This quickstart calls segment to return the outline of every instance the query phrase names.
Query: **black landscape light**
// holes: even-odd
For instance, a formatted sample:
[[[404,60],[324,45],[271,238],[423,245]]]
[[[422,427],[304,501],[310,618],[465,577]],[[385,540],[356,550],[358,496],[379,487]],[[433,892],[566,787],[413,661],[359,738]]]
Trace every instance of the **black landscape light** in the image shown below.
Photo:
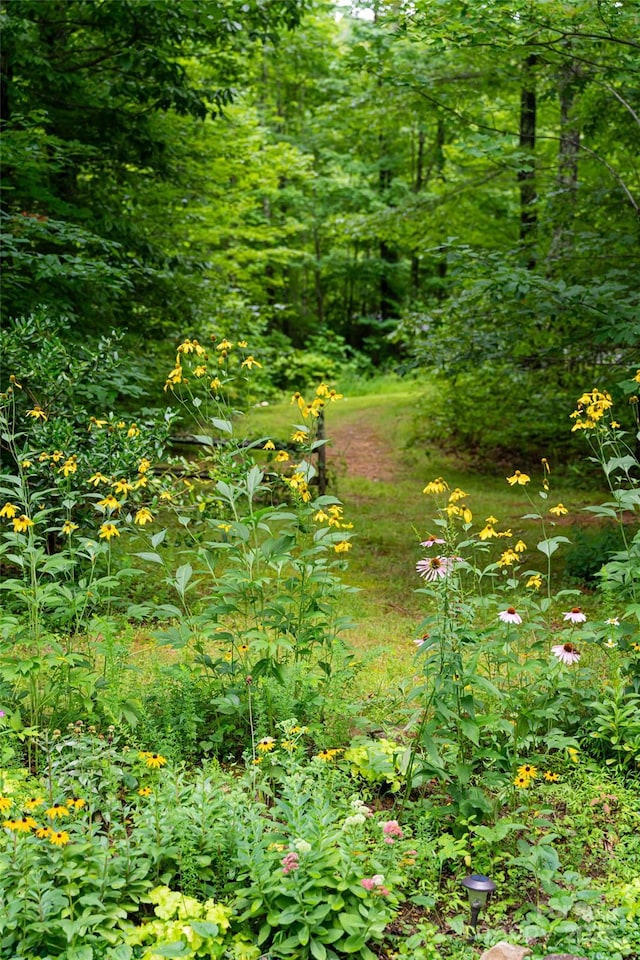
[[[467,889],[471,913],[471,918],[472,936],[475,936],[475,932],[479,914],[486,905],[491,895],[496,889],[495,883],[487,876],[478,874],[474,874],[467,877],[461,881],[463,886]]]

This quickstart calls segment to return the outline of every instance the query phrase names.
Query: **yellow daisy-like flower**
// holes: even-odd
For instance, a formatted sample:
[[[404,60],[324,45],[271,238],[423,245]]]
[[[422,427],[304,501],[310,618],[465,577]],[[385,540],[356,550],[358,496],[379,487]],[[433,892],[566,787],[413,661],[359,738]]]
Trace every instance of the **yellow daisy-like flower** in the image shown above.
[[[109,494],[104,498],[96,503],[98,506],[110,511],[118,511],[121,505],[119,501],[111,494]]]
[[[51,456],[52,461],[56,464],[65,458],[64,452],[59,450],[54,450],[54,452]]]
[[[99,530],[99,537],[108,541],[114,537],[119,537],[120,533],[115,525],[111,523],[106,523],[101,526]]]
[[[572,747],[568,747],[567,752],[571,760],[575,763],[579,763],[579,753],[578,749]]]
[[[544,774],[545,781],[550,782],[556,782],[560,780],[559,774],[546,770]]]
[[[244,359],[240,367],[246,367],[251,370],[255,366],[262,369],[262,364],[256,360],[253,356],[250,355]]]
[[[13,821],[11,829],[15,832],[29,833],[33,829],[37,828],[37,824],[34,818],[30,816],[25,816],[20,819]]]
[[[12,802],[10,798],[6,797],[0,796],[0,813],[5,813],[12,807]]]
[[[118,480],[113,482],[112,485],[116,494],[122,493],[122,494],[126,495],[133,490],[133,486],[131,482],[124,478]]]
[[[604,416],[605,412],[613,406],[613,402],[609,393],[600,391],[594,388],[591,392],[584,393],[577,401],[577,408],[570,416],[575,422],[571,432],[581,429],[591,429],[596,426],[599,420]]]
[[[518,774],[515,778],[513,782],[515,786],[519,789],[526,789],[531,785],[531,781],[528,777]]]
[[[291,441],[299,443],[303,443],[307,441],[309,436],[308,431],[296,430],[291,436]]]
[[[66,806],[70,809],[74,809],[79,810],[86,806],[87,801],[83,798],[71,798],[66,801]]]
[[[175,367],[170,372],[165,383],[164,388],[165,393],[169,389],[173,390],[174,386],[180,384],[183,380],[183,368],[178,362]]]
[[[561,502],[555,506],[549,509],[549,513],[550,513],[556,516],[560,516],[567,515],[569,511]]]
[[[314,514],[313,519],[316,522],[322,523],[325,522],[330,521],[330,517],[322,508]]]
[[[506,478],[509,485],[525,485],[530,482],[530,476],[518,470],[516,470],[512,476]]]
[[[337,400],[342,399],[344,395],[340,393],[338,393],[335,389],[331,389],[327,395],[329,402],[336,402]]]
[[[146,488],[148,485],[148,480],[147,475],[141,474],[136,481],[132,484],[134,491],[142,488]]]
[[[449,499],[449,503],[454,503],[460,500],[465,498],[468,494],[467,494],[459,488],[455,488],[450,494]]]
[[[315,757],[325,762],[331,761],[345,751],[342,749],[337,749],[325,749],[320,751]]]
[[[178,353],[188,354],[193,352],[197,355],[204,355],[206,351],[199,343],[198,339],[189,340],[191,339],[187,339],[177,347],[177,351]]]
[[[518,540],[513,548],[516,553],[521,553],[526,551],[527,547],[526,543],[522,540]]]
[[[194,368],[193,372],[195,377],[199,379],[206,375],[207,371],[206,365],[200,364]]]
[[[38,460],[40,463],[45,462],[50,459],[50,454],[45,451],[44,451],[39,455]]]
[[[233,349],[233,343],[227,340],[228,339],[224,339],[216,346],[216,350],[221,351],[227,351]]]
[[[90,432],[94,426],[98,428],[102,428],[106,425],[108,421],[103,419],[98,419],[94,416],[91,416],[88,427],[88,431]]]
[[[32,797],[23,804],[25,810],[31,812],[44,804],[45,801],[44,798],[38,797]]]
[[[127,438],[134,438],[139,436],[141,432],[136,423],[132,423],[127,431]]]
[[[162,491],[160,494],[160,500],[162,501],[169,502],[173,500],[173,494],[169,491]]]
[[[216,391],[218,391],[222,385],[221,380],[217,377],[216,377],[210,381],[210,389]]]
[[[138,474],[144,474],[150,469],[152,465],[151,461],[148,458],[144,457],[140,460],[138,467]]]
[[[64,846],[69,843],[70,838],[69,834],[65,831],[56,831],[50,830],[48,837],[49,841],[54,845],[59,846]]]
[[[69,816],[69,811],[66,805],[55,805],[46,810],[46,814],[52,821],[59,818],[61,819]]]
[[[65,461],[65,463],[60,467],[58,472],[63,474],[65,478],[77,472],[77,456],[73,455]]]
[[[26,459],[21,461],[21,465],[23,469],[27,469],[31,467],[32,465],[32,461],[28,459]]]
[[[288,453],[283,450],[279,450],[276,454],[274,458],[275,462],[287,462],[290,458]]]
[[[449,489],[448,485],[444,479],[439,477],[428,483],[423,490],[423,494],[439,494],[444,492]]]
[[[159,754],[155,753],[147,753],[145,760],[146,766],[150,768],[157,769],[161,768],[162,766],[166,765],[167,761],[165,757]]]
[[[497,565],[500,567],[510,566],[518,561],[518,555],[513,550],[509,549],[504,551],[501,556],[497,562]]]
[[[267,736],[258,741],[257,748],[258,752],[266,753],[274,749],[276,744],[275,738]]]
[[[95,487],[101,484],[106,483],[111,483],[110,478],[107,477],[99,471],[90,476],[87,483],[91,484]]]
[[[526,587],[529,588],[539,589],[542,585],[543,581],[542,576],[538,574],[534,574],[528,578],[526,583]]]
[[[15,517],[18,513],[18,507],[13,504],[7,501],[0,510],[0,517],[5,517],[11,519]]]
[[[537,769],[534,765],[528,764],[524,764],[519,767],[517,771],[518,775],[526,777],[531,780],[535,779],[537,776]]]
[[[345,540],[339,542],[334,544],[334,549],[336,553],[345,553],[349,551],[352,547],[352,542]]]
[[[150,796],[153,793],[152,788],[148,787],[143,787],[138,790],[138,795],[142,797],[146,797]]]
[[[480,531],[478,535],[481,540],[483,540],[494,537],[497,537],[498,535],[494,528],[492,524],[487,523],[485,527]]]
[[[35,836],[41,839],[46,839],[52,831],[50,827],[40,827],[35,830]]]
[[[24,514],[23,514],[18,517],[14,517],[12,521],[14,532],[19,533],[25,533],[30,527],[34,526],[34,522]]]
[[[151,512],[146,508],[142,508],[135,513],[134,523],[140,525],[144,525],[147,523],[153,522],[154,518]]]
[[[270,451],[271,450],[275,450],[275,445],[271,439],[269,439],[264,445],[262,449]]]
[[[48,415],[44,412],[40,406],[36,404],[33,409],[27,411],[27,416],[31,417],[35,420],[43,420],[45,423],[48,419]]]
[[[63,524],[61,530],[61,534],[68,536],[72,534],[75,530],[79,529],[79,526],[69,520],[65,520]]]

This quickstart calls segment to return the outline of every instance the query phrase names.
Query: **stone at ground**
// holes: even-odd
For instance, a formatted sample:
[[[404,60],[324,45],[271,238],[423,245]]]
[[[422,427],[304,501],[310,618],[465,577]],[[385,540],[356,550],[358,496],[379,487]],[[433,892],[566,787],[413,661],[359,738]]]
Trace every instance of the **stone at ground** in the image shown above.
[[[523,958],[531,956],[532,952],[529,948],[510,944],[507,942],[502,941],[486,951],[482,955],[479,960],[523,960]]]
[[[572,954],[565,953],[561,954],[553,954],[545,956],[544,960],[588,960],[584,956],[580,956]]]

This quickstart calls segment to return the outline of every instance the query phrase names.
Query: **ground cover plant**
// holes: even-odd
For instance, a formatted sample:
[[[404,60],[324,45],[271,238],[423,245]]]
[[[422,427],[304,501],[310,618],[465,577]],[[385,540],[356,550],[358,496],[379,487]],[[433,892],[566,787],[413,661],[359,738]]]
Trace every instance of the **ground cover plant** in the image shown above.
[[[616,405],[605,389],[583,393],[568,421],[602,467],[608,491],[587,513],[616,523],[621,544],[600,568],[596,593],[563,580],[555,564],[568,542],[568,496],[556,496],[556,466],[543,458],[535,471],[515,463],[499,477],[502,491],[494,506],[459,473],[423,475],[415,495],[414,531],[392,555],[402,589],[412,590],[390,691],[384,688],[381,662],[357,656],[348,629],[382,557],[346,563],[376,531],[343,478],[344,497],[318,490],[318,454],[351,401],[324,381],[291,397],[272,430],[254,430],[271,411],[256,413],[245,430],[236,409],[246,381],[264,368],[246,341],[215,336],[182,340],[165,382],[166,403],[183,417],[203,456],[169,463],[162,432],[170,417],[148,424],[101,409],[87,415],[81,435],[15,371],[2,394],[6,469],[1,478],[3,590],[0,653],[0,953],[23,960],[153,960],[157,957],[269,958],[470,958],[500,938],[530,945],[537,959],[552,951],[575,951],[591,959],[635,957],[640,949],[638,760],[640,756],[640,562],[638,463],[629,431],[618,426],[624,397],[637,404],[640,370],[621,384]],[[470,944],[469,913],[460,880],[468,873],[489,873],[498,887]],[[390,442],[401,458],[402,430]],[[360,494],[374,500],[374,480]]]

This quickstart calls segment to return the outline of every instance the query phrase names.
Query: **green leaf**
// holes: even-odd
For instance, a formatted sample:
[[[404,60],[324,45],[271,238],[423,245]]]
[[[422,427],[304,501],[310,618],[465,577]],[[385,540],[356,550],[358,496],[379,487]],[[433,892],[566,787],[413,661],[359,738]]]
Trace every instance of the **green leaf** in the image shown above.
[[[559,537],[548,538],[542,541],[537,544],[537,549],[549,558],[554,553],[555,553],[561,543],[570,543],[571,541],[567,538],[563,536],[557,536]]]

